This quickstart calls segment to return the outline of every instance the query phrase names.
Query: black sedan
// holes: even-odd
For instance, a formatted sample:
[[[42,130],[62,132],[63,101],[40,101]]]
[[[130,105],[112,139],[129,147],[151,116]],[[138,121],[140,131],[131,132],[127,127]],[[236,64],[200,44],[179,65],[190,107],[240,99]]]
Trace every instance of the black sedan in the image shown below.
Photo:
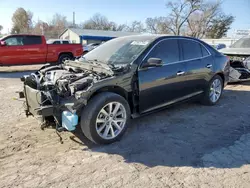
[[[24,85],[24,92],[20,93],[26,100],[26,115],[32,114],[36,116],[40,116],[43,124],[45,124],[53,119],[56,124],[58,130],[66,130],[71,131],[75,130],[76,126],[80,126],[87,138],[96,143],[103,144],[111,143],[121,138],[129,124],[129,119],[163,108],[167,106],[194,98],[199,99],[203,104],[210,105],[216,104],[220,98],[224,87],[227,83],[229,78],[229,59],[204,42],[194,38],[175,36],[149,35],[140,35],[116,38],[101,45],[78,60],[65,62],[64,64],[52,66],[45,66],[37,72],[22,78]]]

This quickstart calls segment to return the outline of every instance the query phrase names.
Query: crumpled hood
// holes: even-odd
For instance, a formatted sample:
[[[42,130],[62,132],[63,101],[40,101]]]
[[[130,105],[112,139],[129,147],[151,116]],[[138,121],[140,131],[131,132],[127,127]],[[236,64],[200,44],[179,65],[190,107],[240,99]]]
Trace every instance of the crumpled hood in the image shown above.
[[[114,73],[110,67],[106,64],[96,62],[86,63],[79,61],[68,61],[64,64],[67,66],[76,67],[83,69],[83,70],[94,71],[94,72],[106,74],[112,76],[114,75]]]
[[[250,48],[224,48],[218,51],[220,52],[227,55],[250,55]]]

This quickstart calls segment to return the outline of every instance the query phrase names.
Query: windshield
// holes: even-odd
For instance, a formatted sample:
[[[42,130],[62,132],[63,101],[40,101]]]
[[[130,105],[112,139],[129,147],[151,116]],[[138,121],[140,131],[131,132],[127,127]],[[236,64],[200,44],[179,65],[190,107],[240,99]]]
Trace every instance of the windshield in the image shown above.
[[[250,48],[250,37],[246,37],[248,38],[242,38],[235,42],[231,47],[232,48]]]
[[[119,38],[113,39],[105,43],[104,43],[93,50],[89,52],[85,55],[82,57],[88,61],[98,61],[109,64],[127,64],[132,62],[139,56],[141,52],[145,50],[152,40],[152,37],[151,39],[147,39],[140,37],[123,37]]]

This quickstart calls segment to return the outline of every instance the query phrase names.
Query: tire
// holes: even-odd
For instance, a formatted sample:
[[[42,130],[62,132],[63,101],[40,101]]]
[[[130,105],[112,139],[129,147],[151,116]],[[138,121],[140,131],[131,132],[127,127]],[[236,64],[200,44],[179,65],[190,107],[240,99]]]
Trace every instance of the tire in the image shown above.
[[[84,55],[88,53],[88,51],[84,51],[82,55]]]
[[[88,139],[97,144],[109,144],[117,141],[121,139],[126,130],[130,120],[130,108],[127,101],[121,96],[117,94],[109,92],[105,92],[98,94],[91,99],[87,105],[83,110],[81,116],[81,128],[83,133]],[[109,111],[110,103],[113,108],[111,108],[114,113],[107,113]],[[120,104],[119,108],[115,114],[115,108],[115,107]],[[106,115],[104,115],[103,111],[106,111]],[[126,122],[121,122],[122,119]],[[100,133],[96,130],[99,129]],[[97,118],[99,121],[101,122],[97,122]],[[106,134],[104,133],[108,130]]]
[[[210,81],[206,89],[203,97],[201,101],[202,103],[202,104],[206,105],[210,105],[211,106],[216,104],[219,100],[221,96],[223,91],[223,87],[224,83],[222,78],[220,77],[222,76],[216,75],[210,80]],[[216,85],[214,85],[217,90],[216,92],[216,90],[212,90],[213,84],[215,84]],[[217,97],[213,98],[214,97],[214,93],[218,94],[217,95]],[[216,84],[219,84],[220,86],[220,87],[217,85]]]
[[[63,54],[59,56],[58,62],[59,64],[63,64],[65,61],[66,60],[71,60],[72,58],[72,56],[68,54]]]

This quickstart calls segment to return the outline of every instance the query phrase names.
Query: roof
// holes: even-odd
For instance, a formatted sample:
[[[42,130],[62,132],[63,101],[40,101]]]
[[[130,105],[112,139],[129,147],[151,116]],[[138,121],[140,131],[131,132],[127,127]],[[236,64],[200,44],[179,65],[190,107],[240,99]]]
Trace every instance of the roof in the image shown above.
[[[148,35],[142,34],[140,35],[132,35],[120,37],[120,39],[125,39],[134,40],[138,41],[137,40],[141,41],[144,40],[154,40],[160,37],[165,36],[167,35],[156,35],[158,34],[152,35]]]
[[[201,41],[197,38],[185,36],[167,35],[169,34],[139,34],[141,35],[136,35],[124,36],[120,38],[128,38],[134,40],[149,40],[153,39],[151,40],[163,38],[180,39],[188,39],[197,40]]]
[[[131,32],[115,31],[99,30],[82,29],[70,28],[69,28],[65,30],[60,34],[60,36],[64,34],[67,30],[70,30],[80,36],[92,36],[109,37],[118,37],[131,35],[140,34],[140,33]]]
[[[31,34],[9,34],[2,37],[16,36],[42,36],[44,35]]]

